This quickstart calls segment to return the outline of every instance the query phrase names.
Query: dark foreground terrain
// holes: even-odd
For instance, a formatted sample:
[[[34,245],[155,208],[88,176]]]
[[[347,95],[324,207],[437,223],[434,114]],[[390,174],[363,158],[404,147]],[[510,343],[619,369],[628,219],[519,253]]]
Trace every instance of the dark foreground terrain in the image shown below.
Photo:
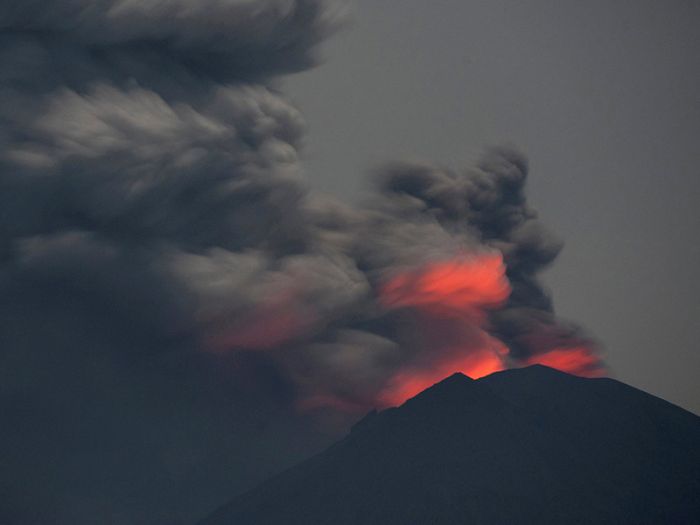
[[[669,403],[611,379],[582,379],[538,365],[495,374],[476,381],[457,373],[398,407],[365,417],[348,436],[323,453],[274,478],[223,507],[200,525],[333,524],[595,524],[700,524],[700,418]]]

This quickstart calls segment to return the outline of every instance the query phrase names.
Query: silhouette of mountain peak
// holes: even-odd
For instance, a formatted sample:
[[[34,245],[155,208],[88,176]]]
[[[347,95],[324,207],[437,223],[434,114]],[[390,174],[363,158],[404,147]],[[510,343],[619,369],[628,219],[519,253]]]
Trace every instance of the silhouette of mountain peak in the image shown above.
[[[439,382],[424,390],[411,399],[428,398],[435,396],[453,395],[452,396],[468,395],[473,392],[478,388],[477,381],[459,372],[451,375]]]
[[[570,374],[554,368],[541,364],[534,364],[528,366],[514,369],[506,370],[512,372],[513,370],[518,371],[514,373],[526,373],[555,375],[559,375],[570,376]]]
[[[504,403],[502,398],[495,393],[487,384],[469,377],[461,373],[456,373],[433,385],[407,401],[397,409],[380,412],[379,417],[401,411],[402,417],[422,418],[427,421],[445,420],[449,418],[478,417],[486,417],[488,413]]]
[[[544,365],[537,364],[526,367],[505,370],[477,379],[473,379],[461,372],[457,372],[434,384],[407,401],[406,403],[436,401],[443,403],[448,401],[462,403],[475,401],[479,398],[495,398],[495,392],[491,389],[491,385],[497,385],[501,383],[508,383],[514,385],[522,383],[544,383],[549,384],[565,382],[576,383],[583,379]]]
[[[470,377],[460,372],[455,372],[455,373],[447,377],[438,383],[436,384],[441,384],[455,382],[472,382],[475,380]]]
[[[700,448],[700,418],[673,405],[614,380],[580,378],[541,365],[501,372],[477,380],[455,373],[396,408],[368,414],[347,437],[320,454],[240,496],[205,521],[203,525],[301,524],[370,525],[481,523],[537,524],[542,523],[700,523]]]

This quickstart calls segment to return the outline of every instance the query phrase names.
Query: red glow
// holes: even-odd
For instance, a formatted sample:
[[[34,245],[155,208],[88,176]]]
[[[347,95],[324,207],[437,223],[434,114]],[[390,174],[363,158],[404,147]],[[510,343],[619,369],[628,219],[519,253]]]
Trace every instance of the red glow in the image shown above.
[[[390,308],[411,307],[422,313],[419,323],[427,336],[414,361],[406,365],[391,377],[378,396],[377,403],[382,407],[398,405],[455,372],[461,372],[474,379],[505,369],[504,356],[509,351],[503,344],[489,336],[483,329],[487,309],[498,308],[507,300],[511,291],[500,252],[490,252],[477,254],[463,255],[455,259],[431,263],[418,269],[393,276],[379,291],[381,303]],[[415,342],[408,340],[409,346]]]
[[[575,375],[585,377],[599,377],[605,375],[605,371],[601,364],[600,360],[590,348],[584,347],[571,347],[569,348],[557,348],[544,353],[532,356],[523,362],[527,365],[540,364],[565,372]]]
[[[477,379],[505,369],[502,355],[507,354],[507,349],[498,341],[491,339],[492,349],[485,349],[471,350],[466,354],[456,355],[440,363],[434,363],[429,368],[421,369],[414,368],[402,370],[395,375],[381,393],[378,400],[381,407],[397,406],[454,373],[460,372],[473,379]]]
[[[505,276],[505,269],[501,254],[495,252],[470,256],[448,261],[432,263],[416,271],[406,272],[393,277],[380,290],[380,299],[383,304],[390,307],[413,306],[422,306],[426,308],[451,309],[480,314],[482,309],[498,307],[507,299],[510,293],[510,286]]]

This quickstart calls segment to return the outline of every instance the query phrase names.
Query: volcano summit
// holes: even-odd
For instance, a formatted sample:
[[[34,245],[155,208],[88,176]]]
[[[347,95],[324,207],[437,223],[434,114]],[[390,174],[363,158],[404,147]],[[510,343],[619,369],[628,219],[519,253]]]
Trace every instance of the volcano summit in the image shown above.
[[[669,403],[611,379],[577,377],[538,365],[526,368],[504,371],[475,381],[461,374],[452,375],[396,408],[368,415],[354,427],[348,436],[324,452],[240,496],[207,519],[200,525],[291,524],[430,524],[655,523],[700,523],[700,418]]]

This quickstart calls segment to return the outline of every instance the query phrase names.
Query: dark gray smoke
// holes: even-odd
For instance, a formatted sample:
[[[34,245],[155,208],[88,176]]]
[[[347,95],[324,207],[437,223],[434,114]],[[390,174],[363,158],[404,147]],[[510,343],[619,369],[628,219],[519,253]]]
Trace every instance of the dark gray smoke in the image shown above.
[[[492,332],[507,344],[514,359],[527,362],[530,357],[563,347],[586,347],[594,350],[595,344],[574,325],[557,319],[554,313],[551,298],[538,280],[537,275],[555,260],[562,247],[562,242],[550,233],[537,218],[537,213],[527,205],[524,192],[528,171],[527,159],[515,149],[502,147],[490,150],[483,157],[477,169],[456,173],[431,167],[400,164],[392,165],[379,175],[380,189],[392,199],[404,199],[408,207],[416,207],[433,218],[448,232],[459,231],[465,227],[476,236],[478,242],[496,249],[503,254],[512,291],[507,305],[491,313]],[[602,365],[593,358],[580,372],[593,372]]]
[[[305,127],[300,113],[279,93],[278,76],[314,65],[317,44],[337,27],[344,10],[325,0],[0,0],[0,407],[5,419],[1,436],[0,519],[4,523],[187,523],[292,457],[312,451],[325,437],[310,442],[305,420],[290,409],[358,412],[382,402],[382,391],[408,370],[430,369],[480,348],[494,335],[511,349],[504,366],[516,365],[556,349],[593,345],[576,329],[558,321],[536,275],[557,256],[561,244],[544,231],[522,194],[528,167],[522,156],[511,149],[493,149],[476,169],[456,172],[429,166],[394,164],[376,173],[377,197],[359,209],[307,191],[298,161]],[[438,262],[502,252],[512,293],[507,303],[481,317],[426,314],[411,306],[389,307],[382,300],[382,287],[398,274],[423,271]]]

